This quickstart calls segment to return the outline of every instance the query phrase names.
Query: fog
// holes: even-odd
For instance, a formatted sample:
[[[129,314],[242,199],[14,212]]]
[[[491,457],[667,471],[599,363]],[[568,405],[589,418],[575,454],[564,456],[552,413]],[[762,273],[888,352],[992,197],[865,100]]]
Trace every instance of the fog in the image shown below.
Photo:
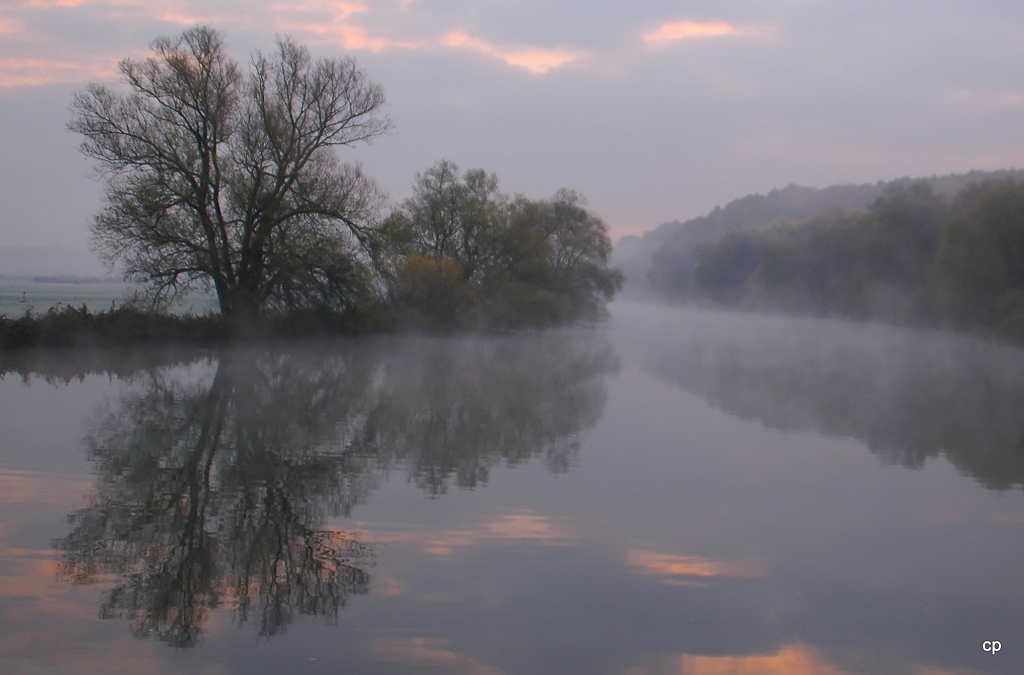
[[[726,666],[754,672],[864,672],[1011,673],[1024,662],[1009,646],[997,660],[979,648],[980,640],[1011,634],[1022,618],[1019,523],[1024,522],[1021,453],[1024,351],[970,335],[851,322],[613,302],[608,324],[506,335],[406,336],[296,340],[204,348],[6,353],[2,356],[0,470],[0,558],[28,604],[0,605],[0,619],[23,618],[3,631],[20,641],[4,651],[19,663],[66,669],[86,644],[117,645],[143,670],[278,672],[294,660],[368,672],[420,672],[425,659],[501,673],[594,672],[718,672]],[[154,641],[180,649],[148,652]]]
[[[84,247],[36,246],[0,246],[0,277],[35,277],[39,276],[58,277],[108,277],[119,278],[100,259],[95,253]]]
[[[1024,190],[1021,64],[1024,6],[1019,3],[641,3],[444,2],[31,0],[0,6],[0,291],[0,673],[460,673],[468,675],[1005,674],[1024,672],[1024,536]],[[386,94],[373,144],[333,147],[340,162],[358,165],[375,188],[357,225],[376,234],[349,250],[289,229],[274,251],[312,242],[292,264],[182,243],[199,260],[254,260],[250,281],[321,267],[343,292],[328,302],[284,304],[248,305],[232,318],[225,291],[218,315],[178,317],[187,345],[151,329],[134,309],[97,316],[73,308],[111,309],[127,286],[84,282],[122,276],[89,247],[105,202],[103,178],[130,177],[131,162],[103,170],[82,155],[68,103],[91,82],[118,87],[118,60],[147,58],[151,41],[200,24],[223,31],[229,56],[243,65],[287,35],[317,58],[352,58]],[[462,246],[411,246],[432,218],[413,219],[422,174],[441,160],[494,173],[493,209],[476,209],[493,228],[473,241],[462,213]],[[572,189],[592,234],[542,227],[555,202],[529,202]],[[220,225],[265,222],[278,211],[261,201],[259,170],[245,205]],[[161,274],[171,260],[152,238],[124,239],[115,227],[109,246],[150,253]],[[140,184],[139,195],[174,198],[124,222],[158,221],[190,199]],[[551,250],[564,239],[590,248],[592,260]],[[354,320],[317,323],[319,310],[344,306]],[[170,308],[180,314],[215,307],[208,295]],[[263,312],[278,323],[255,336],[247,321]],[[367,274],[335,275],[349,251]],[[573,276],[550,260],[584,260]],[[479,242],[508,246],[468,256]],[[307,185],[331,185],[327,172]]]
[[[862,442],[884,462],[919,468],[929,459],[942,457],[989,487],[1001,489],[1024,486],[1024,419],[1019,412],[1024,404],[1024,352],[1019,347],[972,335],[856,322],[718,310],[676,308],[619,301],[612,310],[624,357],[661,380],[700,396],[727,413],[781,431],[811,430],[834,437],[852,437]]]

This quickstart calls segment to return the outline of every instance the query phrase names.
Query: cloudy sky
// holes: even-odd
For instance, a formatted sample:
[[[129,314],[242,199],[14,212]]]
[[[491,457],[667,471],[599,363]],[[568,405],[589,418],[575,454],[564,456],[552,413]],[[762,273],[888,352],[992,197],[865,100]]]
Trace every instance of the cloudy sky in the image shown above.
[[[442,158],[497,173],[505,190],[540,198],[564,186],[580,190],[617,235],[643,231],[669,219],[693,217],[738,196],[795,183],[814,186],[983,169],[1024,167],[1024,4],[1018,0],[966,1],[923,0],[671,2],[667,0],[475,0],[0,0],[0,245],[86,245],[88,219],[100,206],[101,188],[76,150],[77,138],[64,130],[71,93],[88,81],[114,81],[118,59],[146,57],[150,40],[204,22],[224,30],[231,50],[244,62],[252,50],[272,48],[274,34],[287,33],[323,56],[351,54],[385,90],[396,132],[367,147],[346,151],[397,200],[407,195],[414,175]]]

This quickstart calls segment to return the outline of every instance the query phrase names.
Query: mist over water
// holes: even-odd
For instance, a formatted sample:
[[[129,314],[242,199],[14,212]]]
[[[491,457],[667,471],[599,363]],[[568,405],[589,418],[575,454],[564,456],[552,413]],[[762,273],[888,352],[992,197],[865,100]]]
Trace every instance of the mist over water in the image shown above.
[[[620,303],[614,313],[621,351],[654,377],[700,396],[728,414],[781,431],[815,431],[829,436],[857,438],[884,462],[921,468],[929,457],[944,457],[962,472],[997,490],[1024,485],[1024,349],[992,340],[943,331],[911,329],[866,322],[815,319],[712,310],[669,309],[662,306]]]
[[[214,351],[64,352],[6,355],[3,363],[0,460],[0,671],[16,673],[93,664],[110,672],[223,672],[704,673],[1016,673],[1024,662],[1024,649],[1013,642],[1023,622],[1024,426],[1024,351],[967,336],[852,323],[617,303],[605,326],[500,336],[371,338],[258,345]],[[998,656],[981,650],[993,638],[1005,645]],[[111,665],[111,649],[126,656]]]
[[[323,524],[327,517],[348,516],[395,470],[432,496],[445,493],[450,486],[469,487],[485,484],[493,464],[515,465],[539,454],[550,471],[567,471],[578,450],[578,431],[595,423],[604,401],[603,378],[616,364],[606,345],[589,348],[565,336],[551,335],[531,340],[410,340],[336,346],[321,344],[283,351],[237,350],[182,366],[152,368],[122,393],[115,404],[98,407],[84,442],[97,482],[88,506],[69,515],[72,532],[59,542],[59,577],[74,583],[91,583],[103,574],[121,575],[122,581],[106,594],[100,616],[130,618],[136,635],[152,637],[187,648],[200,642],[207,611],[220,605],[224,596],[235,598],[237,622],[256,621],[260,636],[277,635],[300,613],[335,620],[350,595],[367,593],[369,546]]]

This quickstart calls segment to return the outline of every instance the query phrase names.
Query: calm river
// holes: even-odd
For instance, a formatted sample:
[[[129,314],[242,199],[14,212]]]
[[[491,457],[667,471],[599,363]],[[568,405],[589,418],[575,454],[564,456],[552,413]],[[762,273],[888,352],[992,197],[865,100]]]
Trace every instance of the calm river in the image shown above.
[[[37,673],[349,673],[806,675],[1024,673],[1024,351],[974,338],[869,325],[618,304],[607,326],[515,336],[338,340],[219,352],[175,352],[120,356],[67,352],[6,361],[0,387],[0,673]]]

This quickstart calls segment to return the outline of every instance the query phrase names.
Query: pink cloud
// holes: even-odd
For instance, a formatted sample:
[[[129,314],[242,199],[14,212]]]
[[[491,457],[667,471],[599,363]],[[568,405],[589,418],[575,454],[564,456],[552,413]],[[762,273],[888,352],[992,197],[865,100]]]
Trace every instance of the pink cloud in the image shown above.
[[[8,35],[18,33],[24,31],[25,28],[24,23],[19,20],[11,18],[0,17],[0,35]]]
[[[377,53],[390,49],[417,49],[427,46],[423,41],[399,40],[369,35],[365,28],[342,22],[331,23],[286,23],[281,26],[285,29],[337,39],[345,49]]]
[[[35,9],[43,9],[57,7],[67,8],[68,7],[76,7],[90,5],[134,6],[140,5],[139,0],[30,0],[22,3],[19,7]]]
[[[329,0],[309,0],[305,2],[282,4],[272,4],[269,8],[277,18],[276,24],[280,29],[300,34],[313,35],[339,42],[345,49],[377,53],[390,49],[417,49],[426,46],[424,41],[398,39],[370,34],[366,28],[349,22],[353,16],[370,12],[369,8],[364,4],[351,2],[333,2]]]
[[[55,60],[27,57],[23,58],[9,57],[0,59],[0,87],[34,86],[39,85],[70,82],[81,82],[91,79],[111,77],[116,71],[117,58],[96,58],[81,61]]]
[[[645,42],[663,42],[694,38],[717,37],[737,34],[738,30],[730,24],[723,22],[708,22],[680,21],[682,22],[667,23],[660,26],[656,29],[645,34],[643,38]]]
[[[580,51],[562,47],[498,44],[461,31],[429,34],[396,34],[396,25],[385,21],[387,12],[406,12],[415,0],[396,0],[389,9],[358,0],[271,0],[250,9],[263,15],[266,26],[276,31],[289,33],[303,40],[335,45],[351,51],[362,51],[459,49],[496,59],[510,66],[540,75],[578,61],[585,55]],[[112,75],[116,60],[85,56],[83,60],[78,50],[73,58],[65,53],[54,54],[45,39],[58,13],[82,12],[84,8],[108,21],[147,20],[182,26],[210,23],[229,31],[241,25],[252,29],[252,14],[247,11],[229,11],[227,7],[243,8],[241,3],[218,4],[217,14],[210,14],[210,6],[193,0],[22,0],[0,15],[0,36],[28,32],[34,37],[14,51],[9,44],[0,67],[0,86],[8,87],[84,81]]]
[[[520,47],[504,48],[479,38],[473,37],[461,31],[454,31],[444,36],[441,41],[441,45],[446,47],[467,49],[499,59],[509,65],[522,68],[537,74],[543,74],[578,60],[584,55],[579,51],[563,48],[547,49],[528,47]]]
[[[648,44],[658,45],[686,40],[724,37],[747,36],[772,36],[778,32],[778,28],[774,26],[760,25],[747,25],[739,26],[721,21],[693,21],[686,20],[665,23],[643,35],[643,41]]]

